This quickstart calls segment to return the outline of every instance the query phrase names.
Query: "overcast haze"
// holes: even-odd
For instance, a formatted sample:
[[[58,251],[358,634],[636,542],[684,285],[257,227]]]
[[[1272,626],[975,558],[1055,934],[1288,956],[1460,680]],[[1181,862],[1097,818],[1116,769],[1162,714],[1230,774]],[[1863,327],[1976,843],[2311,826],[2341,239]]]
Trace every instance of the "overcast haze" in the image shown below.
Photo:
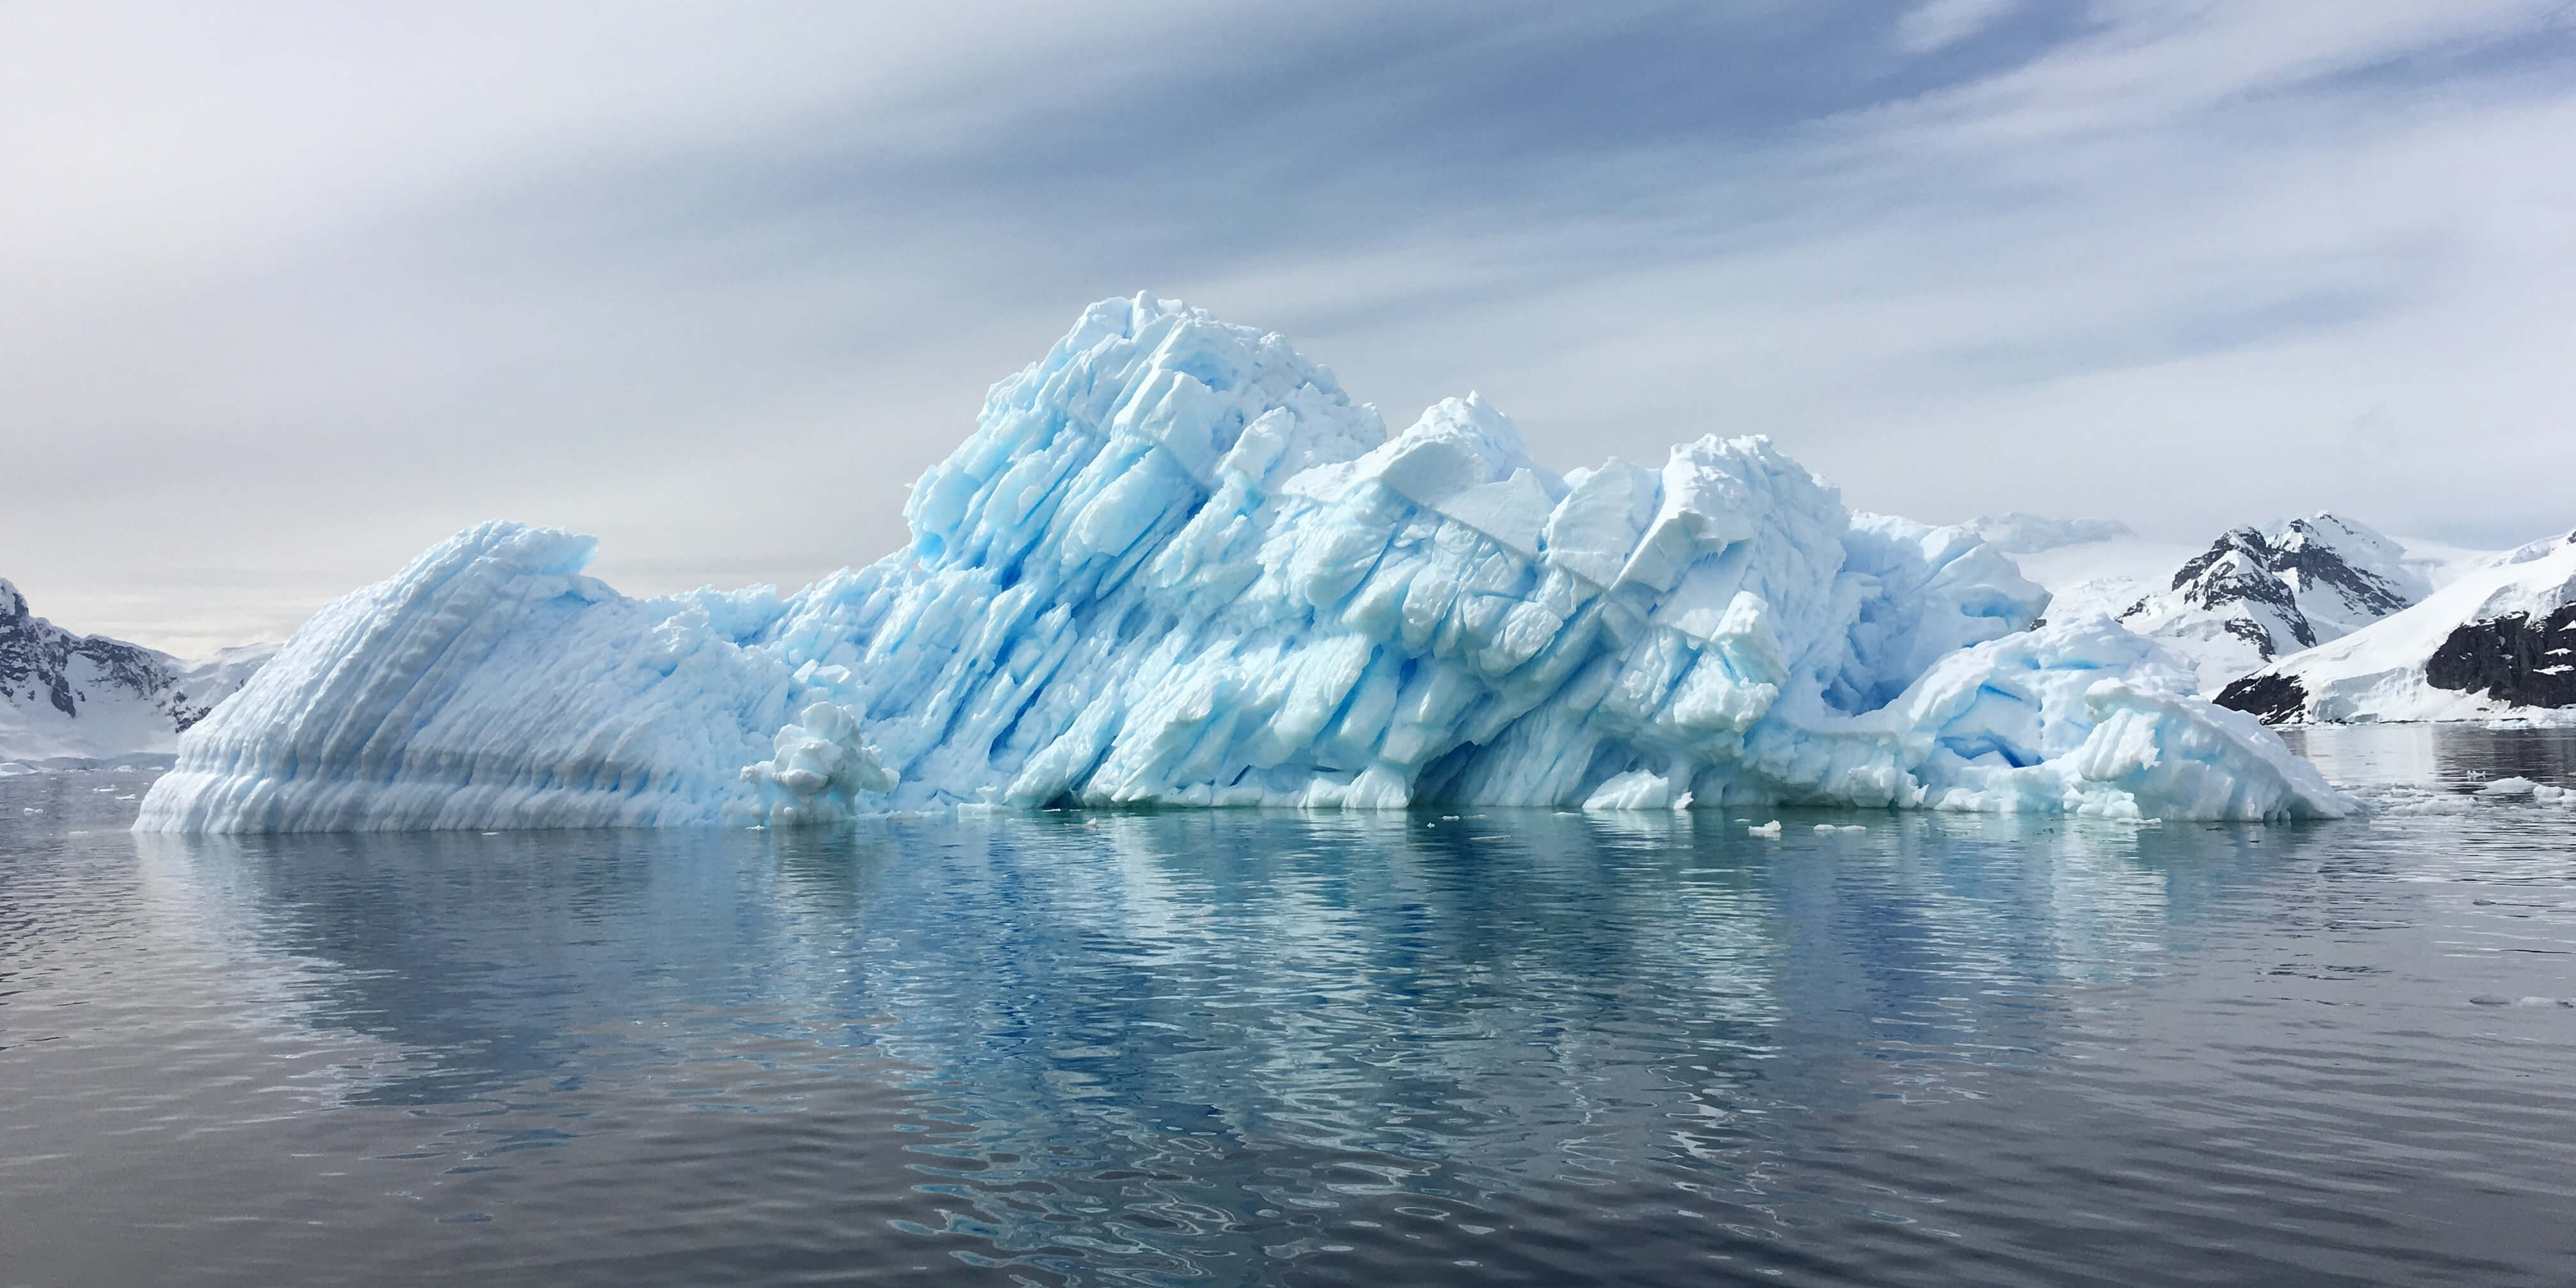
[[[289,631],[302,614],[473,521],[506,516],[598,533],[601,574],[628,592],[804,579],[899,547],[905,484],[968,431],[986,386],[1036,359],[1090,300],[1145,290],[1288,336],[1400,429],[1436,398],[1480,388],[1559,470],[1713,433],[1768,432],[1859,506],[1942,522],[2005,509],[2120,518],[2156,536],[2204,540],[2225,525],[2330,507],[2398,533],[2504,546],[2576,524],[2576,17],[2565,0],[1536,4],[1446,6],[1125,4],[762,5],[0,4],[0,567],[55,621],[189,652]]]

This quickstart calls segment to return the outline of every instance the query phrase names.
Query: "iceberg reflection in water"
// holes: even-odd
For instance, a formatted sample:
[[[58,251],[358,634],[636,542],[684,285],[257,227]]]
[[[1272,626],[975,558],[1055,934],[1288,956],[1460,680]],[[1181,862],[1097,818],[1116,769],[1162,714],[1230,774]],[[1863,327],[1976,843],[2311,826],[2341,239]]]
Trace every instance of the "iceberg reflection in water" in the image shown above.
[[[1348,816],[1222,811],[991,816],[821,835],[697,831],[226,838],[22,831],[0,836],[22,932],[0,958],[0,1154],[51,1161],[0,1167],[0,1207],[64,1238],[22,1269],[40,1278],[185,1264],[209,1280],[315,1282],[436,1276],[616,1282],[1494,1283],[1913,1282],[2365,1281],[2392,1272],[2536,1284],[2566,1253],[2569,1009],[2470,1005],[2471,995],[2576,996],[2566,957],[2485,951],[2509,927],[2522,947],[2570,948],[2568,812],[2522,804],[2479,816],[2275,827],[2118,825],[1954,816],[1789,813],[1778,841],[1717,813],[1596,817],[1502,810]],[[2496,891],[2535,881],[2563,892],[2508,911]]]

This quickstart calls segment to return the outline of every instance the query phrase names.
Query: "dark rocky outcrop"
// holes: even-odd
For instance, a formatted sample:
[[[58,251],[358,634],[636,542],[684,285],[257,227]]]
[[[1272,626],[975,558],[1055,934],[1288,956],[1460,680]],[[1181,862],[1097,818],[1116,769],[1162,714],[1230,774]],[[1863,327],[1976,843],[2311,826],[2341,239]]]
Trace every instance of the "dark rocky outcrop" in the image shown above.
[[[2367,527],[2327,512],[2289,522],[2273,533],[2247,525],[2227,532],[2176,571],[2168,591],[2139,599],[2119,615],[2135,628],[2165,637],[2236,638],[2248,645],[2254,658],[2266,661],[2316,646],[2411,605],[2430,590],[2421,575],[2404,565],[2403,547]]]
[[[2229,684],[2213,699],[2218,706],[2253,714],[2268,724],[2284,724],[2300,720],[2306,712],[2308,697],[2304,687],[2295,677],[2269,672],[2259,672]]]
[[[2347,611],[2375,620],[2409,607],[2426,587],[2412,593],[2385,574],[2356,564],[2336,542],[2338,528],[2345,544],[2353,544],[2356,525],[2331,515],[2320,515],[2313,519],[2291,520],[2267,562],[2267,567],[2301,596],[2311,598],[2327,590],[2340,597]]]
[[[76,717],[89,687],[96,686],[147,699],[164,699],[177,713],[186,712],[182,729],[204,714],[204,708],[189,705],[186,694],[173,691],[178,681],[168,656],[133,644],[97,636],[78,636],[32,614],[23,595],[10,582],[0,579],[0,702],[38,693],[66,717]]]
[[[2529,613],[2514,613],[2457,627],[2425,661],[2425,681],[2434,687],[2454,691],[2482,693],[2494,700],[2524,706],[2550,708],[2576,706],[2576,604],[2568,604],[2536,620]]]
[[[2188,606],[2215,609],[2250,603],[2272,607],[2295,619],[2298,611],[2292,590],[2273,574],[2272,564],[2281,555],[2264,533],[2247,526],[2223,534],[2209,550],[2187,562],[2175,573],[2171,587]],[[2303,634],[2307,629],[2303,619],[2297,627]]]

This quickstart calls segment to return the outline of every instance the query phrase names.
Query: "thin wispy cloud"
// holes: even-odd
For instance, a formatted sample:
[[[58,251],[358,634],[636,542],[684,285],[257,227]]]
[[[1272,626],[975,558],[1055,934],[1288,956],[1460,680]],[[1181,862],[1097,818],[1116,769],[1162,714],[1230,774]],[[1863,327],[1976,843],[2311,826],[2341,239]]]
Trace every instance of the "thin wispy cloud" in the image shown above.
[[[1930,53],[1956,43],[2003,18],[2015,7],[2017,0],[1926,0],[1901,16],[1896,25],[1895,38],[1899,48],[1914,54]]]
[[[192,643],[289,624],[302,604],[381,573],[461,524],[500,514],[600,532],[605,573],[631,590],[807,576],[899,545],[903,484],[965,432],[985,385],[1037,356],[1084,302],[1143,288],[1286,333],[1400,426],[1432,398],[1481,388],[1560,466],[1713,433],[1771,432],[1863,506],[1946,520],[2000,507],[2108,514],[2171,535],[2327,505],[2395,530],[2501,543],[2576,523],[2554,480],[2576,466],[2566,363],[2576,189],[2576,32],[2558,3],[1930,3],[1329,8],[1228,15],[1193,6],[956,6],[900,16],[832,6],[650,6],[619,18],[532,6],[267,9],[263,18],[103,6],[29,11],[0,78],[0,401],[21,489],[0,517],[1,572],[72,624]]]

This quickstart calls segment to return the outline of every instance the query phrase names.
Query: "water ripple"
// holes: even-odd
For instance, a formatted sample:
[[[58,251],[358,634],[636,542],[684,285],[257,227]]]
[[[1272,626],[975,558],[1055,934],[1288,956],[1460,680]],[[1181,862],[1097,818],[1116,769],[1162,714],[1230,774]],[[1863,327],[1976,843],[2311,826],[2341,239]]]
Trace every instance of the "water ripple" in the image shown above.
[[[0,783],[0,1282],[293,1282],[1311,1284],[2561,1283],[2570,1260],[2576,1007],[2576,814],[2524,802],[2316,826],[2123,828],[2038,820],[1818,814],[1758,843],[1716,816],[1613,820],[1494,810],[1386,819],[1257,813],[1056,815],[885,824],[840,837],[705,832],[176,840],[123,833],[141,775],[56,774]],[[2510,770],[2558,782],[2565,737],[2394,735],[2379,755],[2342,732],[2328,766],[2432,799]]]

